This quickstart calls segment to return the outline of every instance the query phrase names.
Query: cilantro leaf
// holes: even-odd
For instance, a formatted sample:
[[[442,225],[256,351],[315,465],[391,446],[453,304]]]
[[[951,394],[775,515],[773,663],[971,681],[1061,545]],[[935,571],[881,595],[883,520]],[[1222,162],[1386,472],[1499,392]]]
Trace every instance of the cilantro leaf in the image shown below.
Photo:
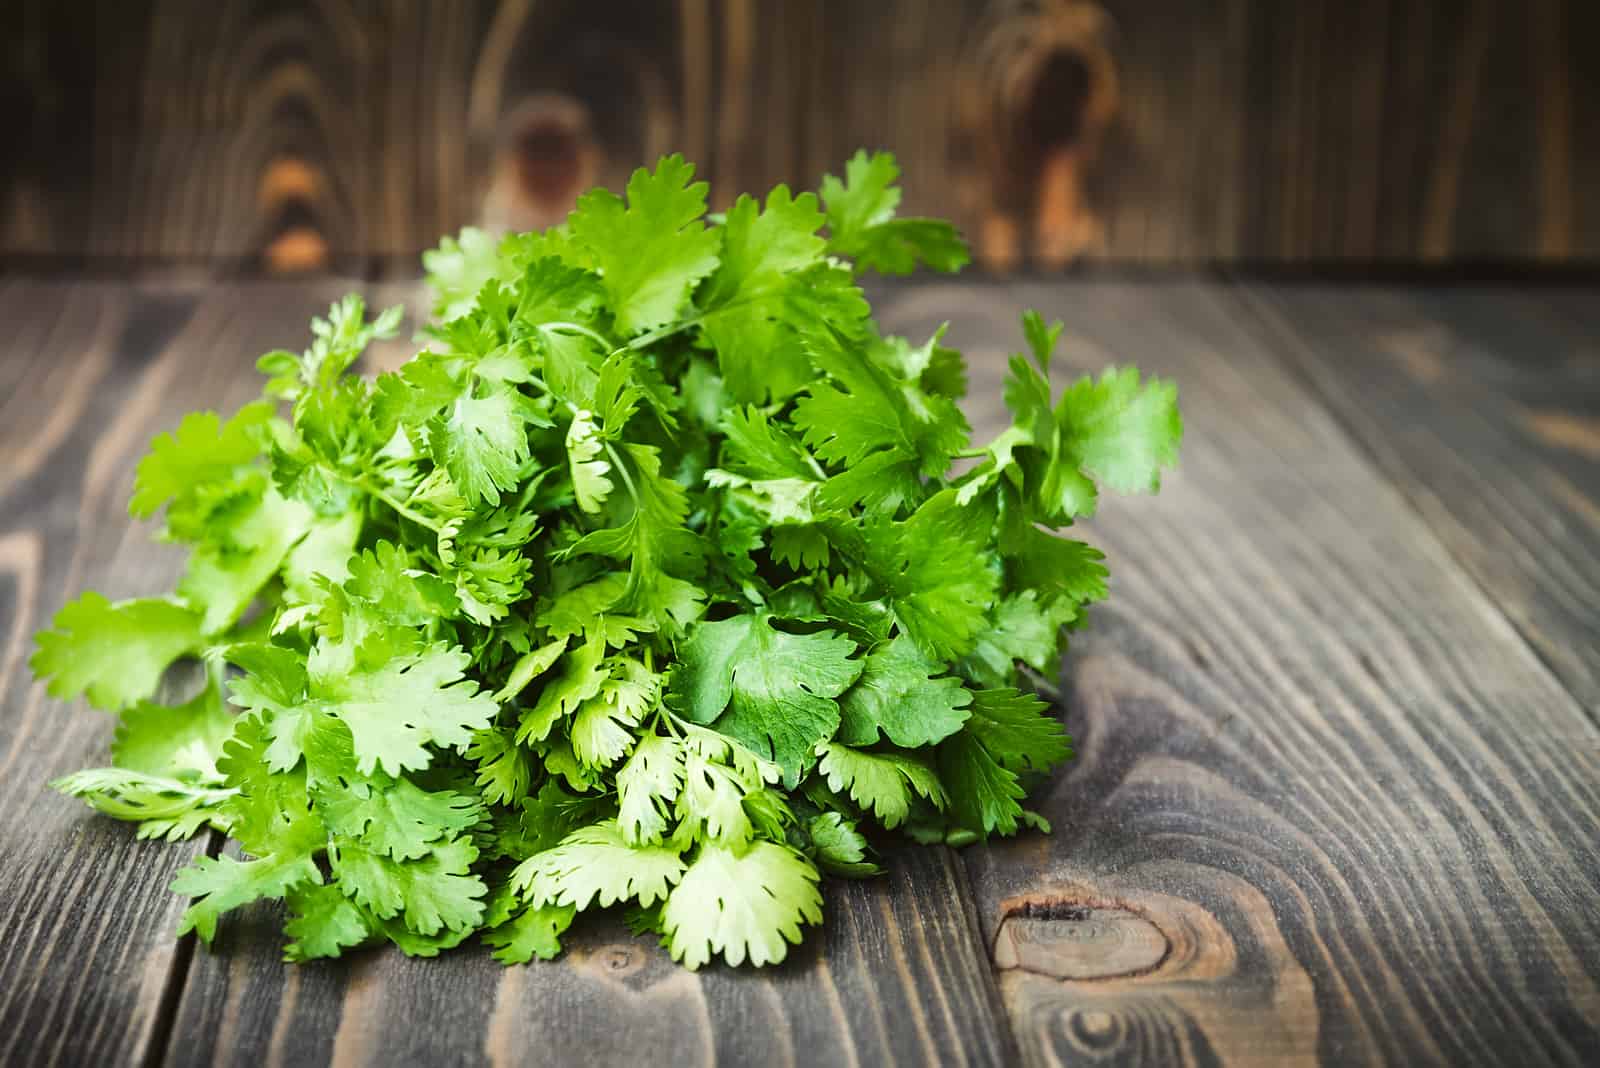
[[[423,253],[422,261],[429,283],[435,294],[434,310],[444,321],[452,320],[470,311],[482,286],[495,278],[500,265],[495,240],[481,230],[471,226],[462,230],[457,238],[443,237],[438,248]]]
[[[486,888],[481,879],[470,871],[478,850],[466,838],[458,838],[437,845],[419,859],[399,860],[355,842],[343,839],[330,852],[331,865],[340,889],[356,903],[382,919],[400,917],[408,930],[428,937],[444,929],[471,930],[482,918]]]
[[[937,809],[945,806],[945,791],[934,769],[913,754],[897,752],[871,752],[837,744],[826,744],[820,748],[821,758],[818,769],[834,792],[848,792],[851,799],[864,810],[869,810],[887,829],[899,826],[909,816],[915,795],[927,800]]]
[[[217,762],[233,728],[232,717],[225,709],[219,688],[208,681],[208,685],[190,701],[178,706],[167,706],[141,701],[122,713],[112,748],[113,759],[118,767],[158,776],[178,776],[188,773],[206,780],[218,777]]]
[[[209,635],[227,629],[241,616],[284,563],[289,552],[309,530],[312,517],[305,505],[285,498],[269,487],[252,503],[238,507],[230,519],[213,527],[215,539],[199,546],[190,561],[189,570],[179,585],[179,592],[202,612],[202,630]]]
[[[1071,740],[1058,720],[1048,715],[1045,703],[1035,696],[1010,688],[979,691],[974,694],[973,713],[967,728],[1000,765],[1014,772],[1045,771],[1072,755]]]
[[[324,884],[300,884],[289,889],[284,897],[292,914],[283,927],[290,940],[285,949],[285,959],[294,962],[339,956],[344,949],[360,945],[372,936],[373,924],[362,909],[342,894],[337,886]]]
[[[522,466],[528,458],[527,426],[534,421],[522,396],[504,383],[485,387],[479,396],[468,393],[456,398],[446,414],[437,418],[428,428],[428,443],[434,459],[448,471],[453,482],[467,500],[498,504],[501,493],[517,488]]]
[[[831,736],[840,724],[840,712],[835,699],[861,674],[862,663],[851,659],[855,643],[833,633],[791,634],[773,628],[770,616],[744,615],[696,626],[683,646],[675,686],[693,723],[709,724],[781,766],[788,784],[797,783],[817,743]]]
[[[214,939],[219,918],[222,913],[257,900],[282,898],[288,891],[301,885],[321,883],[321,873],[308,854],[289,853],[242,861],[230,856],[200,856],[179,872],[172,884],[173,891],[196,899],[183,914],[178,932],[180,936],[194,930],[206,944]]]
[[[948,791],[950,815],[959,825],[984,835],[996,832],[1005,835],[1014,834],[1023,811],[1019,801],[1025,795],[1016,774],[999,763],[975,733],[964,730],[941,744],[937,753],[940,780]]]
[[[899,747],[911,748],[931,744],[957,731],[967,719],[971,695],[955,677],[933,678],[942,673],[942,666],[926,658],[909,638],[902,635],[874,650],[866,659],[860,679],[840,699],[842,717],[838,740],[857,745],[877,743],[881,732]]]
[[[575,495],[580,508],[585,512],[597,513],[612,490],[612,481],[607,477],[611,467],[610,461],[599,459],[603,446],[597,435],[593,414],[581,409],[575,413],[567,434],[566,444]]]
[[[426,791],[404,778],[395,780],[361,780],[324,787],[316,793],[318,812],[331,832],[361,842],[365,846],[397,860],[415,860],[428,854],[440,838],[453,838],[471,829],[483,815],[476,798],[451,791]]]
[[[498,709],[493,699],[463,675],[469,659],[464,652],[437,643],[416,654],[397,657],[377,667],[317,684],[314,692],[351,728],[358,768],[365,775],[380,767],[391,776],[427,767],[431,761],[428,745],[463,748],[472,740],[472,731],[486,729]]]
[[[62,607],[53,620],[53,629],[39,634],[30,666],[37,677],[49,679],[48,693],[63,700],[85,694],[92,705],[112,712],[153,695],[166,669],[178,658],[198,652],[203,647],[201,615],[187,608],[167,600],[137,599],[114,603],[92,590]]]
[[[620,810],[618,820],[625,839],[631,845],[646,845],[659,842],[667,829],[668,812],[684,783],[684,749],[677,741],[651,734],[639,742],[626,763],[616,775]]]
[[[855,258],[861,267],[892,274],[909,274],[920,262],[944,273],[958,270],[971,259],[967,247],[950,223],[932,219],[895,219],[902,192],[894,184],[901,174],[892,154],[859,152],[848,161],[843,182],[829,174],[822,181],[822,198],[827,206],[827,218],[830,230],[829,251]]]
[[[644,906],[666,897],[669,888],[679,882],[686,868],[677,850],[656,846],[630,846],[619,827],[613,820],[590,825],[572,832],[555,847],[533,855],[517,867],[511,877],[511,884],[526,900],[536,905],[550,904],[585,909],[593,901],[606,908],[617,902],[636,899]]]
[[[584,193],[569,221],[573,237],[584,246],[598,268],[620,332],[630,336],[671,321],[687,301],[691,287],[716,268],[720,234],[699,221],[705,212],[706,184],[691,182],[695,168],[677,155],[662,159],[653,172],[640,167],[627,182],[627,202],[605,190]]]
[[[527,963],[536,957],[542,960],[550,960],[560,954],[559,936],[573,923],[577,910],[570,906],[540,906],[525,908],[505,923],[485,933],[484,941],[495,948],[494,957],[503,963]]]
[[[271,404],[257,401],[242,408],[224,425],[213,411],[187,414],[174,432],[158,434],[136,470],[134,493],[129,504],[130,515],[147,519],[171,499],[189,494],[203,484],[231,477],[240,466],[251,463],[261,453],[266,425],[274,413]]]
[[[1160,488],[1160,470],[1175,463],[1183,426],[1176,402],[1175,385],[1156,379],[1142,385],[1138,371],[1132,367],[1106,370],[1098,380],[1082,379],[1063,393],[1054,413],[1065,447],[1085,471],[1118,492],[1153,492]]]
[[[224,810],[234,791],[227,788],[219,788],[191,777],[179,778],[153,774],[126,768],[114,767],[79,770],[51,782],[51,787],[67,795],[81,799],[97,811],[118,819],[139,823],[137,838],[163,838],[171,842],[186,839],[208,826],[229,830],[230,820]]]
[[[788,944],[800,942],[802,925],[820,923],[822,901],[816,868],[790,847],[762,841],[742,852],[716,845],[704,845],[662,907],[661,922],[672,957],[694,970],[719,953],[733,966],[747,961],[756,966],[780,962],[787,954]]]
[[[883,869],[871,859],[871,849],[866,839],[857,828],[855,822],[836,812],[830,811],[819,814],[808,822],[806,829],[818,865],[828,873],[855,878],[860,878],[881,873]]]
[[[930,499],[909,519],[902,522],[878,522],[867,529],[865,565],[887,593],[896,622],[929,658],[948,661],[969,653],[987,622],[987,609],[998,584],[998,575],[982,553],[983,536],[973,514],[960,508],[949,492]]]
[[[791,288],[809,284],[801,273],[820,263],[826,244],[816,233],[825,221],[814,194],[793,195],[781,184],[769,196],[764,209],[758,213],[755,199],[742,195],[728,212],[723,228],[723,246],[719,267],[702,288],[701,299],[705,312],[700,326],[716,350],[725,385],[738,400],[756,402],[792,395],[809,378],[809,363],[796,335],[785,327],[786,320],[805,314],[791,302]]]

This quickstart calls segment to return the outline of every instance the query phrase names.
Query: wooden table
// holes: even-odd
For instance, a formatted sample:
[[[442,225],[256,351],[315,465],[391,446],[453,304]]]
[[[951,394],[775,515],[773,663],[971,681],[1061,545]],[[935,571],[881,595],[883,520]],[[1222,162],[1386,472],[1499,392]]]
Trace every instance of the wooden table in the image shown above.
[[[426,962],[383,951],[301,968],[280,963],[278,917],[263,907],[227,923],[213,952],[172,937],[183,903],[165,889],[174,872],[215,840],[174,847],[134,842],[129,830],[43,788],[53,775],[104,759],[112,727],[99,713],[46,700],[24,666],[31,634],[84,585],[121,597],[168,589],[181,560],[125,518],[133,468],[151,434],[194,407],[235,407],[256,391],[255,354],[304,344],[307,318],[346,286],[328,283],[196,286],[12,281],[0,285],[0,622],[0,1063],[9,1064],[906,1064],[1600,1064],[1600,356],[1600,299],[1587,289],[1308,287],[1189,282],[938,284],[889,290],[881,307],[886,328],[921,336],[945,318],[972,363],[971,413],[980,435],[997,423],[1004,351],[1019,345],[1015,314],[1028,305],[1069,323],[1064,359],[1085,369],[1122,359],[1178,380],[1188,430],[1182,467],[1158,498],[1111,503],[1089,530],[1110,555],[1114,591],[1064,668],[1064,715],[1082,753],[1039,802],[1057,831],[973,849],[908,851],[876,882],[830,885],[826,927],[780,969],[681,971],[618,925],[588,924],[561,962],[504,970],[475,948]],[[376,300],[413,296],[407,287],[377,287]]]

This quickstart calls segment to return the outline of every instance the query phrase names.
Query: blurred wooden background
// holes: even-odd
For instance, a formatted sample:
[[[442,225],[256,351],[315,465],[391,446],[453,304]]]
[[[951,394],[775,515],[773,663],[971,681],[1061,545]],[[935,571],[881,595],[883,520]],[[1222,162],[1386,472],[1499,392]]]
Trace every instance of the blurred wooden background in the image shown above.
[[[906,209],[954,217],[988,268],[1055,268],[1080,258],[1156,264],[1572,263],[1600,255],[1600,5],[1591,0],[621,0],[147,0],[6,0],[0,7],[0,265],[84,268],[157,265],[208,271],[405,273],[440,234],[473,222],[527,227],[560,219],[576,192],[674,149],[699,162],[718,202],[783,181],[808,188],[860,146],[893,148],[907,171]]]

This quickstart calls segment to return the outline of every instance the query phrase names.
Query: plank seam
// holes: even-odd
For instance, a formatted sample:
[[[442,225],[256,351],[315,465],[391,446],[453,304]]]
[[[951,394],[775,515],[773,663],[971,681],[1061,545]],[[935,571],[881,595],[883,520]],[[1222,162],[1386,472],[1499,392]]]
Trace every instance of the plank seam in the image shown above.
[[[972,886],[971,874],[962,851],[944,847],[953,869],[952,876],[958,899],[958,904],[970,936],[976,947],[980,965],[979,974],[974,977],[989,1004],[991,1015],[995,1018],[1004,1047],[1002,1052],[1005,1064],[1022,1064],[1021,1046],[1009,1008],[1000,990],[991,945],[987,942]]]
[[[164,981],[150,1035],[147,1041],[144,1055],[140,1060],[140,1068],[157,1068],[168,1060],[179,1008],[186,991],[196,952],[197,934],[190,932],[179,939],[174,955],[173,964]],[[215,829],[208,829],[206,845],[203,854],[214,859],[219,856],[227,837]]]

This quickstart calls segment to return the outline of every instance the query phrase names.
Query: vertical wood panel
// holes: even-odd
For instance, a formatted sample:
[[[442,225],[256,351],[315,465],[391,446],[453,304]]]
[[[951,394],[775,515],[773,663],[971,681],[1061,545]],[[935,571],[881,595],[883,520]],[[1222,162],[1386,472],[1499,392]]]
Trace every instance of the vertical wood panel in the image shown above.
[[[895,149],[907,167],[906,209],[952,217],[969,233],[984,266],[1053,268],[1081,258],[1160,263],[1566,260],[1600,257],[1600,140],[1582,135],[1600,119],[1600,76],[1585,49],[1600,29],[1596,5],[1572,0],[1330,0],[1175,3],[1169,0],[679,0],[641,5],[620,0],[156,0],[140,5],[98,0],[68,10],[41,0],[15,0],[4,12],[3,124],[21,153],[0,168],[0,255],[118,262],[161,261],[282,271],[364,269],[372,259],[414,271],[416,253],[467,222],[526,227],[559,219],[579,189],[597,181],[617,186],[634,166],[683,149],[714,179],[716,203],[784,181],[808,187],[862,145]]]

